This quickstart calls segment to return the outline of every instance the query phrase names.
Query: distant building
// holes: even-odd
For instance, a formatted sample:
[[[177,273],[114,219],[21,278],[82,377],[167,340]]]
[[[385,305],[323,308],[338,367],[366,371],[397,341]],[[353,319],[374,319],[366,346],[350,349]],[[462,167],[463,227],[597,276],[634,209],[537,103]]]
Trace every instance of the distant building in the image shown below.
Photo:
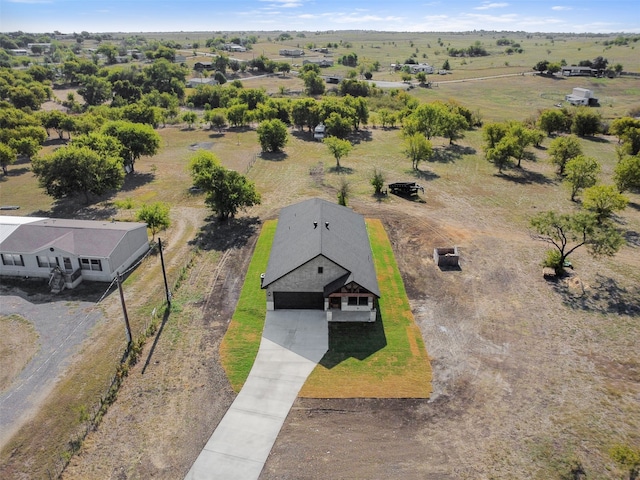
[[[562,76],[595,76],[598,74],[598,70],[585,66],[565,66],[561,68],[561,72]]]
[[[289,56],[296,57],[303,56],[304,54],[304,50],[300,49],[280,49],[279,51],[279,55],[284,56]]]
[[[566,101],[573,105],[580,106],[580,105],[584,106],[595,105],[598,103],[598,99],[594,97],[592,91],[584,88],[573,88],[572,94],[566,95],[565,98]]]
[[[217,85],[218,81],[211,77],[207,78],[192,78],[188,80],[187,80],[186,84],[188,88],[197,88],[198,86],[205,85]]]
[[[214,65],[210,62],[201,62],[199,61],[194,64],[194,70],[200,71],[205,70],[212,70],[214,69]]]
[[[322,68],[330,67],[334,65],[334,61],[332,59],[322,58],[317,58],[315,59],[307,59],[303,60],[303,65],[309,64],[313,64],[317,65]]]

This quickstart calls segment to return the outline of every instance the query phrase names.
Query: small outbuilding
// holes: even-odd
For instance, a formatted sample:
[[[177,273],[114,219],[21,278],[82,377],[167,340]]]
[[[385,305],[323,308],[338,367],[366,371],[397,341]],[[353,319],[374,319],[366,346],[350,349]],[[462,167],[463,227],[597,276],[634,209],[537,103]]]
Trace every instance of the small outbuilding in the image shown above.
[[[380,295],[373,259],[364,217],[345,207],[318,198],[314,198],[286,207],[281,210],[266,273],[261,279],[262,287],[267,292],[267,310],[290,309],[305,309],[326,310],[328,321],[344,321],[371,322],[376,320],[376,301]]]

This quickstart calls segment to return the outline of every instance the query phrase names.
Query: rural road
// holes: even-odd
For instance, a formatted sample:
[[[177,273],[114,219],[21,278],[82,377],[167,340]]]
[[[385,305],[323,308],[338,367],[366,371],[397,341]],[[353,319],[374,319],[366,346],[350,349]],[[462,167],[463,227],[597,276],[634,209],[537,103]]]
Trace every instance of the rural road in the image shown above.
[[[38,404],[49,393],[59,377],[68,365],[72,356],[92,329],[102,317],[101,310],[92,302],[72,300],[63,297],[58,300],[52,299],[47,295],[33,295],[34,300],[28,300],[19,295],[15,289],[0,291],[0,316],[18,315],[31,322],[38,334],[39,350],[7,390],[0,393],[0,447],[1,449],[22,424],[37,410]]]

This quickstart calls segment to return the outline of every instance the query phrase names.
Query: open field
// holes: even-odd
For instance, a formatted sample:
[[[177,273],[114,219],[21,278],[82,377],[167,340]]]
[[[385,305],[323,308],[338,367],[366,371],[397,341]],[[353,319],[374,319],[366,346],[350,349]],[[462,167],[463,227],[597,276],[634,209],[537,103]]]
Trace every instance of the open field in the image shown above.
[[[139,160],[135,177],[116,196],[82,207],[70,201],[54,203],[37,188],[28,164],[13,165],[1,184],[3,203],[20,204],[20,214],[132,219],[135,210],[120,210],[114,201],[130,197],[136,205],[158,199],[171,202],[173,226],[159,235],[166,240],[171,285],[180,284],[173,307],[155,338],[150,339],[97,430],[89,433],[62,478],[182,478],[233,399],[233,390],[221,367],[219,347],[234,310],[262,222],[275,218],[281,206],[316,195],[334,201],[339,182],[346,177],[352,188],[349,206],[386,227],[412,310],[433,367],[433,390],[430,400],[302,398],[296,401],[260,478],[405,478],[409,479],[562,478],[582,467],[588,478],[623,478],[624,473],[612,460],[608,451],[618,443],[640,448],[640,358],[636,346],[640,333],[640,194],[631,192],[629,206],[615,218],[628,243],[614,258],[592,258],[581,249],[571,258],[576,268],[565,280],[544,282],[539,265],[546,246],[532,238],[527,224],[532,214],[549,209],[568,212],[578,209],[546,160],[549,138],[532,151],[537,161],[523,161],[523,170],[508,170],[501,176],[483,157],[480,131],[469,132],[450,149],[445,139],[434,139],[437,155],[416,174],[402,152],[400,130],[369,127],[362,131],[351,154],[342,160],[346,172],[338,175],[326,147],[294,131],[283,155],[261,157],[254,129],[219,133],[170,127],[158,130],[164,142],[158,156]],[[124,349],[119,299],[112,294],[102,308],[108,321],[92,337],[42,407],[0,453],[0,478],[48,478],[84,426],[82,411],[91,413],[107,387]],[[524,119],[553,104],[572,81],[527,76],[450,84],[410,92],[423,100],[453,98],[489,120]],[[188,157],[198,147],[216,152],[224,165],[247,174],[262,194],[262,202],[225,226],[210,218],[200,196],[189,194]],[[154,308],[161,305],[163,290],[158,258],[150,257],[124,284],[135,331],[142,332]],[[638,102],[638,79],[588,80],[603,101],[600,110],[606,119],[622,115]],[[555,42],[559,57],[583,59],[601,54],[640,71],[631,46],[605,50],[592,39],[578,37]],[[369,178],[374,166],[382,170],[388,181],[417,179],[427,191],[418,202],[392,196],[380,199],[373,196]],[[585,152],[603,164],[602,183],[610,183],[615,158],[615,137],[580,140]],[[411,52],[409,34],[370,35],[381,46],[370,50],[396,59]],[[460,271],[441,271],[432,262],[433,247],[457,245],[462,254]],[[479,38],[442,34],[445,44],[467,45]],[[349,37],[357,52],[366,51],[363,32]],[[293,79],[266,79],[269,92]],[[502,58],[472,59],[475,67],[482,61],[503,63]],[[551,47],[538,37],[538,53]],[[432,50],[439,34],[428,34]],[[393,41],[403,47],[393,56]],[[528,39],[521,41],[529,53]]]

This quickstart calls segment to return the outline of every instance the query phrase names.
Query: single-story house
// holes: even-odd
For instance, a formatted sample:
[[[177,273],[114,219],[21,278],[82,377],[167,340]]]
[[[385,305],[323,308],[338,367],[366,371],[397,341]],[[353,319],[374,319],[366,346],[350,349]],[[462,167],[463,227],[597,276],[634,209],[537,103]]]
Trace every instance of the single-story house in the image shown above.
[[[572,93],[565,96],[565,100],[571,104],[576,106],[580,105],[585,106],[598,104],[598,99],[593,96],[593,92],[591,90],[583,88],[573,88]]]
[[[246,52],[247,48],[241,45],[233,43],[229,43],[231,44],[223,44],[222,49],[233,52]]]
[[[208,77],[210,78],[192,78],[188,80],[187,80],[186,84],[188,88],[197,88],[198,86],[205,85],[217,85],[218,81],[214,78],[212,77]]]
[[[150,248],[146,223],[132,222],[99,221],[9,216],[0,216],[0,276],[48,278],[50,282],[55,280],[67,288],[73,288],[84,280],[104,282],[109,282],[136,262]]]
[[[322,58],[310,58],[312,59],[307,59],[303,60],[303,65],[309,64],[313,64],[317,65],[322,68],[330,67],[334,65],[334,61],[332,59]]]
[[[203,62],[199,61],[194,64],[194,70],[202,71],[203,70],[211,70],[215,68],[212,62]]]
[[[409,68],[410,72],[414,74],[422,72],[428,74],[433,74],[434,72],[434,67],[426,63],[422,63],[418,64],[405,64],[404,66]]]
[[[561,68],[561,76],[597,76],[598,70],[585,66],[565,66]]]
[[[284,56],[291,56],[296,57],[304,55],[304,50],[300,49],[280,49],[279,51],[279,55]]]
[[[267,310],[288,309],[317,309],[326,311],[327,321],[358,321],[370,322],[376,320],[376,301],[380,295],[371,249],[364,217],[345,207],[317,198],[313,198],[281,209],[266,272],[261,279],[261,284],[267,295]]]
[[[326,127],[325,125],[321,123],[314,128],[314,139],[321,141],[325,138],[326,131]]]

